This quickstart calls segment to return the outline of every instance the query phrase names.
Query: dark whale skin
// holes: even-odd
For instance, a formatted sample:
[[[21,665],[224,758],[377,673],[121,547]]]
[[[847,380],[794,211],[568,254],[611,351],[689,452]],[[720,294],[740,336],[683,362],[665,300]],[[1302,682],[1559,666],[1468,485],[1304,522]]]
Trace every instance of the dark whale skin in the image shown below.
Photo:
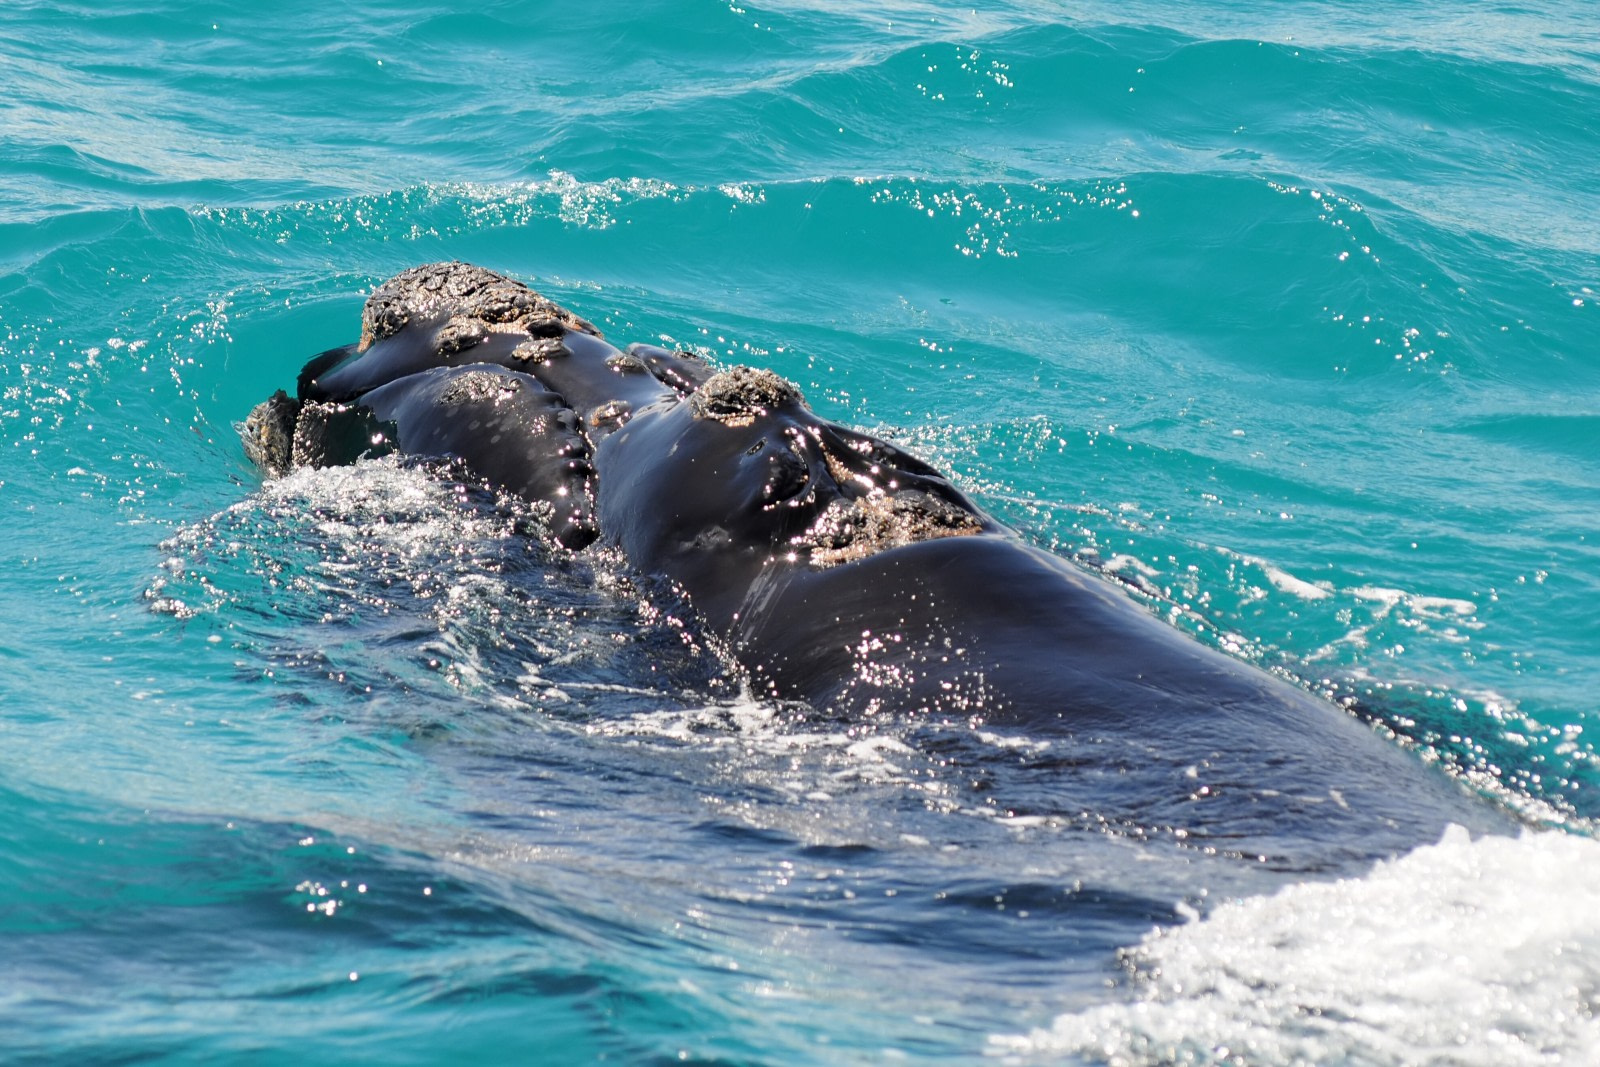
[[[1146,825],[1191,826],[1230,850],[1296,864],[1387,854],[1435,839],[1451,823],[1508,832],[1516,822],[1337,706],[1288,680],[1211,648],[1160,619],[1112,581],[1032,545],[984,513],[932,466],[888,443],[816,416],[793,383],[751,367],[717,372],[693,356],[644,345],[619,352],[581,320],[487,271],[457,280],[460,264],[417,269],[476,295],[487,288],[539,309],[532,322],[478,324],[451,303],[369,305],[362,345],[329,350],[307,364],[295,400],[279,397],[256,409],[276,427],[300,404],[294,454],[348,463],[371,428],[380,448],[457,457],[481,477],[556,507],[552,531],[573,549],[598,537],[619,548],[636,570],[681,592],[762,697],[801,701],[847,721],[924,721],[1004,730],[1048,745],[1079,779],[1094,782],[1095,807]]]

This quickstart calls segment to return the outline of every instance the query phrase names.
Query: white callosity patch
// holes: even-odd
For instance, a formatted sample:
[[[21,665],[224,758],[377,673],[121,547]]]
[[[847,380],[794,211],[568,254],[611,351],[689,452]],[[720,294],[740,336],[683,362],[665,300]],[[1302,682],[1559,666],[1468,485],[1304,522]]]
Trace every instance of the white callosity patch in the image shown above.
[[[1227,902],[1201,921],[1153,932],[1124,959],[1134,974],[1134,1000],[1059,1016],[1050,1028],[992,1038],[991,1051],[1024,1059],[1056,1059],[1065,1051],[1119,1065],[1182,1063],[1229,1064],[1386,1064],[1517,1065],[1600,1063],[1600,843],[1556,832],[1473,840],[1453,826],[1438,844],[1380,864],[1364,878],[1290,886],[1275,895]]]

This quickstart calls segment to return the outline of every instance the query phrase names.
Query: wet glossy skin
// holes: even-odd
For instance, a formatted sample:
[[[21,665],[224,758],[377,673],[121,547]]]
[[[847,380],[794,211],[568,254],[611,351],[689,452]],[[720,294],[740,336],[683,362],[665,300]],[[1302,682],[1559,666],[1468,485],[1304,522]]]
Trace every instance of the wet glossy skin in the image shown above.
[[[637,568],[668,578],[688,594],[708,629],[722,635],[760,694],[802,700],[850,720],[911,716],[1023,729],[1031,738],[1053,738],[1064,758],[1086,760],[1132,808],[1183,818],[1197,804],[1241,841],[1282,835],[1350,840],[1355,851],[1383,851],[1431,840],[1451,821],[1489,829],[1510,825],[1337,708],[1280,679],[1206,647],[1163,622],[1106,581],[1029,545],[989,519],[981,532],[896,546],[838,566],[817,567],[789,545],[832,500],[902,482],[928,486],[937,475],[907,456],[907,471],[881,462],[840,470],[829,454],[870,449],[870,439],[827,424],[799,404],[782,406],[741,427],[695,417],[688,403],[667,400],[642,411],[597,447],[598,518],[605,537],[619,544]]]
[[[1130,808],[1182,814],[1202,802],[1213,825],[1270,838],[1290,827],[1296,841],[1327,834],[1366,854],[1433,839],[1450,820],[1493,828],[1507,823],[1331,705],[1285,681],[1198,643],[1162,621],[1109,582],[1031,546],[977,510],[933,468],[885,443],[821,419],[789,388],[741,407],[706,403],[720,385],[705,366],[653,348],[626,355],[591,334],[566,329],[534,359],[516,354],[532,335],[495,332],[465,351],[441,352],[432,320],[418,320],[360,354],[338,349],[311,362],[302,378],[302,398],[351,400],[367,419],[381,408],[403,449],[444,450],[502,482],[515,481],[519,464],[535,468],[523,481],[535,497],[559,492],[584,447],[590,452],[598,529],[644,574],[666,579],[688,595],[706,630],[719,636],[761,694],[793,699],[853,720],[911,716],[1020,729],[1108,776],[1103,789],[1126,792]],[[935,529],[926,540],[868,542],[869,551],[833,556],[817,553],[819,523],[837,510],[902,499],[934,500],[934,512],[966,519],[956,535]],[[442,402],[437,381],[484,366],[525,384],[509,412],[491,400],[456,408]],[[502,445],[507,432],[545,438],[508,456]]]
[[[561,399],[529,375],[486,363],[419,371],[361,395],[360,404],[379,423],[384,440],[408,455],[464,457],[476,476],[522,498],[548,505],[549,530],[559,543],[573,549],[590,544],[598,533],[592,513],[593,477],[590,450],[574,414]]]
[[[985,714],[1035,719],[1098,713],[1121,704],[1093,679],[1120,676],[1144,680],[1147,698],[1166,705],[1203,675],[1208,701],[1244,673],[1240,666],[1193,643],[1139,609],[1106,584],[1022,543],[986,516],[981,534],[896,546],[842,565],[819,567],[793,545],[833,500],[929,488],[969,509],[972,505],[926,465],[885,444],[822,421],[800,403],[785,404],[739,427],[695,415],[688,402],[667,401],[643,410],[597,447],[598,515],[605,537],[619,544],[636,566],[682,584],[712,627],[734,639],[745,665],[768,677],[775,696],[800,696],[826,703],[843,699],[865,666],[895,663],[907,702],[940,701],[927,650],[942,647],[944,636],[967,631],[954,667],[984,673],[993,683]],[[837,633],[843,627],[899,637],[891,646],[861,654]],[[1057,646],[1053,655],[1032,657],[998,649],[1016,640]],[[1182,661],[1175,675],[1153,652]]]
[[[977,510],[935,470],[889,444],[822,420],[799,401],[790,401],[749,419],[722,420],[697,414],[691,402],[666,398],[637,411],[624,427],[602,439],[597,447],[598,513],[607,537],[620,545],[637,567],[671,577],[696,592],[696,605],[719,629],[731,625],[745,586],[764,574],[811,569],[794,540],[812,527],[833,502],[908,490],[926,492],[967,511]]]
[[[487,482],[551,509],[551,533],[564,547],[581,548],[595,539],[590,445],[626,421],[635,408],[679,399],[679,392],[653,375],[646,359],[629,355],[586,331],[556,327],[534,333],[513,327],[486,330],[479,341],[454,352],[440,342],[452,315],[444,311],[412,317],[401,329],[362,350],[354,344],[328,350],[307,362],[298,380],[298,400],[320,405],[307,454],[317,464],[343,463],[397,449],[408,454],[455,457]],[[474,373],[495,375],[507,385],[499,397],[446,401],[451,382]],[[653,363],[689,388],[698,372],[662,349],[646,351]]]
[[[425,370],[487,363],[536,377],[544,388],[561,396],[588,427],[606,421],[595,417],[597,409],[613,404],[629,410],[678,393],[652,375],[644,361],[630,356],[596,336],[572,329],[555,330],[537,335],[514,328],[488,331],[481,341],[458,351],[441,352],[438,335],[450,318],[446,313],[418,317],[396,333],[359,352],[355,344],[332,350],[310,360],[300,378],[298,392],[301,400],[348,402],[355,400],[374,389]]]

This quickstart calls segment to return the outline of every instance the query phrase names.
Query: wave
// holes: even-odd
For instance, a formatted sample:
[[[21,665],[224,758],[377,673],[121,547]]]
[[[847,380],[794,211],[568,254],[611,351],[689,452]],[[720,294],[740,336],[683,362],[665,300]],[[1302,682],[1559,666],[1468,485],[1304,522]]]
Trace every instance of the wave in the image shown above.
[[[0,422],[42,471],[10,491],[51,495],[61,484],[148,516],[148,501],[196,489],[208,505],[247,479],[230,426],[312,352],[349,340],[365,288],[419,261],[457,257],[495,264],[583,311],[619,339],[691,345],[717,361],[763,363],[801,382],[820,410],[923,449],[1031,535],[1070,554],[1139,557],[1164,598],[1208,613],[1222,633],[1202,636],[1361,698],[1374,680],[1430,692],[1426,744],[1470,773],[1497,767],[1555,800],[1591,778],[1589,742],[1551,756],[1576,699],[1557,674],[1529,677],[1514,632],[1541,632],[1542,652],[1557,659],[1586,656],[1588,632],[1516,593],[1540,587],[1551,570],[1538,537],[1524,542],[1504,532],[1534,521],[1583,555],[1585,464],[1560,462],[1583,428],[1550,410],[1548,441],[1523,419],[1512,434],[1498,409],[1549,406],[1527,390],[1551,366],[1529,342],[1508,343],[1489,314],[1417,280],[1475,267],[1438,251],[1445,239],[1421,220],[1372,210],[1344,194],[1243,174],[1137,174],[1069,182],[951,182],[888,176],[706,185],[640,177],[586,181],[561,171],[534,182],[438,183],[264,207],[123,208],[77,212],[15,230],[19,261],[4,280],[8,397]],[[1475,605],[1459,620],[1411,610],[1432,597]],[[1515,722],[1496,718],[1478,692],[1517,693]],[[74,456],[74,428],[93,425],[107,455]],[[1483,588],[1478,561],[1499,556],[1518,571]],[[1432,567],[1413,573],[1416,543],[1443,545]],[[1397,612],[1359,590],[1404,588]],[[1460,472],[1504,486],[1488,500],[1475,494]],[[1568,307],[1560,330],[1577,333],[1590,306]],[[1512,735],[1535,738],[1540,760],[1517,756]],[[1487,757],[1451,736],[1498,738]],[[1423,516],[1395,510],[1404,498],[1433,501]],[[1410,710],[1376,716],[1403,733]],[[1340,674],[1390,659],[1371,679]],[[1591,371],[1572,365],[1574,389]],[[1499,377],[1513,393],[1483,388]]]
[[[1122,1067],[1177,1062],[1202,1064],[1371,1062],[1476,1065],[1579,1063],[1600,1057],[1600,896],[1592,879],[1600,843],[1559,833],[1473,839],[1455,827],[1437,844],[1380,864],[1365,877],[1290,886],[1272,896],[1222,902],[1203,918],[1153,932],[1125,955],[1124,1001],[1060,1015],[1048,1028],[991,1038],[991,1049],[1032,1061],[1072,1053]]]

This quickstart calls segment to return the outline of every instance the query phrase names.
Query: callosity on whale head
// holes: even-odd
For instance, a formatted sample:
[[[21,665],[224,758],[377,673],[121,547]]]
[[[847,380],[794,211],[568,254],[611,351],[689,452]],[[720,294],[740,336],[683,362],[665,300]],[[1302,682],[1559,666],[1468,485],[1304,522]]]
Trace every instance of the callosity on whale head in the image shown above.
[[[682,403],[669,400],[643,409],[598,446],[599,508],[603,526],[640,567],[669,572],[714,558],[714,565],[795,563],[811,567],[829,566],[917,540],[977,533],[994,525],[936,470],[889,444],[819,418],[807,405],[797,385],[769,371],[740,366],[713,375]]]
[[[521,283],[475,265],[447,261],[406,270],[377,288],[364,305],[360,342],[325,351],[306,362],[292,397],[281,391],[252,411],[241,428],[248,456],[268,474],[282,474],[299,467],[342,464],[389,452],[459,460],[474,477],[545,508],[554,540],[568,548],[581,548],[594,540],[592,469],[587,435],[567,400],[530,371],[566,355],[570,345],[590,344],[617,355],[592,325]]]

